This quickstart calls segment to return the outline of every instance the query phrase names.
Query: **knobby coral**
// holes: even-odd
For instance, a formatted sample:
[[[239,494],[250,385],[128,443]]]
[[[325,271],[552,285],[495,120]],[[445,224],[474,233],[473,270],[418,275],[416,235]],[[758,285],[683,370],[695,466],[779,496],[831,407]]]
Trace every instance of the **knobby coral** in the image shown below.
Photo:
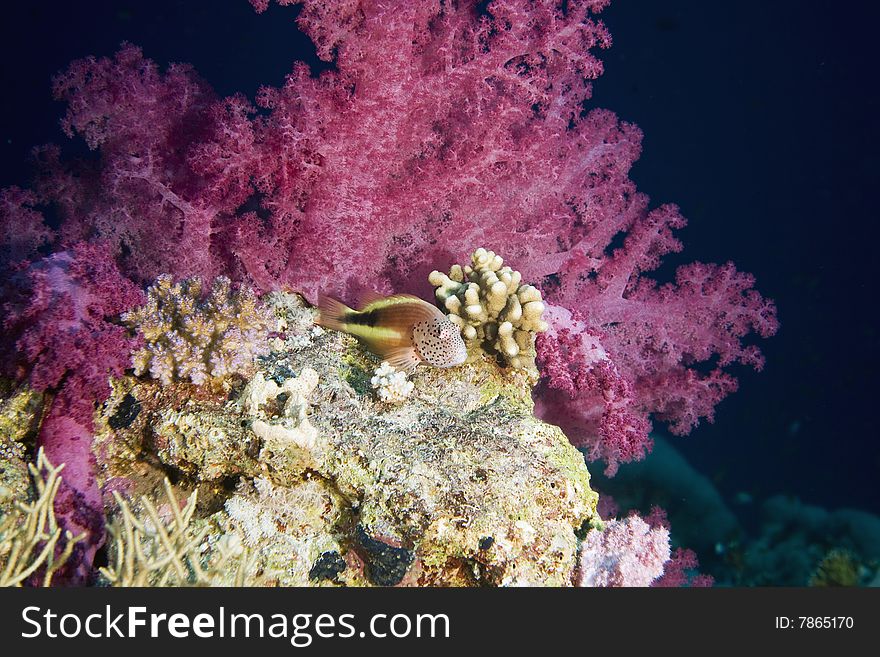
[[[192,278],[175,283],[171,275],[163,275],[148,289],[146,305],[123,314],[123,320],[143,337],[145,344],[131,356],[136,375],[146,372],[166,385],[176,380],[190,381],[198,385],[220,380],[233,373],[247,374],[252,368],[254,358],[268,352],[270,317],[248,287],[233,288],[228,277],[217,277],[205,295],[200,278]]]
[[[438,301],[448,312],[448,318],[460,328],[465,340],[488,346],[514,368],[534,367],[534,338],[537,333],[545,331],[549,326],[542,318],[544,306],[540,292],[533,285],[523,284],[521,273],[503,265],[502,257],[484,248],[479,248],[471,255],[471,264],[464,267],[453,265],[448,276],[436,270],[429,275],[429,282],[436,287],[435,295]]]
[[[60,526],[55,515],[55,500],[62,482],[60,474],[65,465],[53,466],[41,448],[37,455],[36,464],[28,464],[37,498],[28,504],[17,500],[13,511],[0,519],[0,587],[19,586],[35,575],[43,586],[49,586],[55,574],[69,559],[75,546],[86,538],[85,534],[74,535]]]

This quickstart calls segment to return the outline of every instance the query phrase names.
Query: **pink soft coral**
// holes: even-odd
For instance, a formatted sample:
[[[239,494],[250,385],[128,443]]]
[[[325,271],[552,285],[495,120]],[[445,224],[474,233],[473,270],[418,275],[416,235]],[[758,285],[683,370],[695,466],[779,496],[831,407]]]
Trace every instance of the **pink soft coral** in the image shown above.
[[[577,585],[585,587],[646,587],[663,574],[664,568],[670,557],[669,532],[665,527],[652,527],[638,516],[633,515],[621,520],[610,520],[601,531],[596,529],[589,531],[581,544],[577,577]]]
[[[53,203],[62,222],[56,240],[62,249],[86,238],[106,241],[125,274],[143,283],[161,273],[209,278],[221,272],[265,290],[289,284],[314,300],[320,287],[349,298],[361,287],[428,294],[427,273],[464,259],[477,244],[493,249],[543,290],[545,299],[559,310],[551,333],[538,344],[545,368],[541,412],[564,423],[573,440],[614,470],[618,462],[640,458],[649,447],[649,416],[665,421],[675,433],[686,433],[702,419],[712,419],[715,405],[736,387],[729,365],[762,366],[761,352],[742,343],[749,334],[771,335],[776,329],[775,307],[752,289],[753,279],[728,265],[693,264],[679,268],[674,283],[660,284],[648,277],[665,255],[683,248],[674,233],[686,223],[674,205],[652,209],[628,176],[641,148],[641,131],[605,110],[587,108],[592,82],[603,70],[594,52],[611,44],[606,27],[594,17],[607,0],[516,0],[390,3],[373,0],[280,0],[279,5],[302,4],[297,23],[316,43],[318,55],[336,66],[316,77],[298,63],[281,88],[262,88],[253,105],[239,95],[219,100],[189,66],[173,65],[164,73],[132,46],[124,46],[114,58],[79,60],[55,80],[55,95],[69,104],[63,126],[101,152],[97,162],[66,164],[53,146],[39,152],[43,171],[35,190],[41,203]],[[24,240],[30,250],[45,237],[34,225]],[[595,360],[589,343],[597,340],[606,357]],[[265,9],[269,0],[253,0],[256,9]]]
[[[693,550],[679,547],[671,555],[665,565],[662,575],[650,585],[657,588],[679,588],[683,587],[696,588],[708,588],[714,586],[714,577],[698,573],[699,562],[696,554]],[[655,505],[644,519],[647,524],[653,528],[663,528],[670,531],[670,524],[665,510]]]
[[[111,259],[107,247],[80,242],[69,249],[44,258],[10,276],[4,283],[3,332],[0,344],[4,374],[25,380],[34,388],[48,393],[50,408],[41,425],[39,440],[51,462],[65,465],[63,483],[56,499],[56,513],[62,525],[76,535],[87,530],[88,538],[77,545],[74,555],[56,581],[63,582],[83,582],[87,578],[95,552],[103,541],[103,511],[94,471],[94,458],[91,452],[92,420],[96,402],[103,401],[110,393],[108,377],[121,375],[128,364],[130,351],[136,343],[113,318],[144,299],[141,290],[122,276]]]

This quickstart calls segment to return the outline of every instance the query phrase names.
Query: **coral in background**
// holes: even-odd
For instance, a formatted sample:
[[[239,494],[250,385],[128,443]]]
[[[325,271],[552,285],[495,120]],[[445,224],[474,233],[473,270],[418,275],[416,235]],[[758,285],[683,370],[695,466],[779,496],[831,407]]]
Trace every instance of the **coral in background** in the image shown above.
[[[825,564],[842,576],[851,566],[846,566],[847,555],[859,564],[859,583],[867,583],[880,561],[880,517],[863,511],[845,508],[830,510],[807,504],[789,496],[777,495],[765,501],[761,507],[761,527],[756,537],[725,546],[727,561],[719,578],[734,585],[763,586],[767,585],[806,586],[816,576],[826,558],[833,557]]]
[[[14,186],[0,190],[0,275],[7,275],[14,269],[16,264],[37,256],[39,248],[48,243],[51,235],[49,228],[45,225],[42,214],[34,208],[40,203],[37,195],[29,190],[23,190]]]
[[[403,402],[413,390],[414,384],[407,379],[406,372],[399,371],[384,360],[375,371],[373,376],[370,380],[371,385],[375,391],[380,401],[388,403],[396,403]]]
[[[623,520],[614,520],[604,523],[604,528],[591,529],[583,539],[579,554],[579,567],[576,578],[578,586],[591,587],[646,587],[663,574],[665,565],[670,559],[669,532],[665,527],[652,527],[640,517],[633,515]]]
[[[586,448],[590,460],[602,459],[606,464],[605,474],[614,476],[620,462],[640,460],[652,446],[649,420],[637,409],[635,389],[628,378],[622,373],[585,320],[561,307],[549,306],[546,311],[550,329],[536,339],[542,383],[535,397],[535,411],[538,416],[550,419],[563,428],[576,445]]]
[[[175,283],[170,275],[163,275],[148,289],[146,305],[125,313],[121,319],[143,337],[144,346],[132,355],[132,363],[136,376],[146,372],[166,385],[176,380],[187,380],[198,385],[222,379],[233,373],[245,374],[252,370],[254,358],[269,351],[268,335],[271,318],[248,287],[233,289],[228,278],[217,277],[206,295],[203,291],[201,280],[196,277]]]
[[[856,586],[860,583],[862,566],[854,554],[847,550],[837,549],[832,549],[824,557],[809,580],[808,585],[816,587],[835,587]]]
[[[442,308],[448,311],[448,318],[460,328],[463,336],[467,341],[489,346],[513,368],[534,368],[534,334],[547,330],[547,325],[542,318],[544,310],[541,294],[534,286],[522,283],[521,273],[503,265],[503,259],[492,251],[480,247],[471,256],[471,264],[464,267],[453,265],[448,276],[436,270],[429,275],[429,282],[436,287],[435,295]]]
[[[0,587],[20,586],[33,576],[43,586],[51,585],[53,577],[72,555],[75,545],[86,538],[85,534],[74,535],[60,526],[55,516],[55,501],[62,481],[60,474],[65,465],[53,466],[41,448],[37,453],[36,465],[28,464],[34,486],[36,499],[28,504],[17,500],[13,511],[0,517]]]

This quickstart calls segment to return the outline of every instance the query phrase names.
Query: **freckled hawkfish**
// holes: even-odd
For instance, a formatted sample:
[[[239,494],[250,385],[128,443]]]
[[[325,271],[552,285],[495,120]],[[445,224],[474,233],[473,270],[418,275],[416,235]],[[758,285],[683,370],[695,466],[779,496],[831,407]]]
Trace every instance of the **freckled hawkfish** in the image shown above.
[[[466,348],[459,329],[435,306],[417,297],[409,295],[398,295],[371,299],[358,311],[329,296],[320,295],[318,324],[323,327],[348,333],[355,336],[372,352],[398,369],[412,371],[420,363],[443,368],[461,365],[467,357]]]

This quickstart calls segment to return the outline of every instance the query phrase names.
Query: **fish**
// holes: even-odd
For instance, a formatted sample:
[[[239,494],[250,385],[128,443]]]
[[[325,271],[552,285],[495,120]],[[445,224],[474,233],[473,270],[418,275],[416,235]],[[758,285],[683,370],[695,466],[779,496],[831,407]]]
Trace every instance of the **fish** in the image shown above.
[[[439,308],[416,296],[401,294],[384,297],[372,294],[360,310],[356,310],[329,296],[320,293],[318,302],[319,316],[316,323],[324,328],[344,332],[355,336],[372,352],[398,369],[411,372],[421,363],[440,368],[450,368],[464,363],[467,356],[466,347],[459,328],[444,315]]]

